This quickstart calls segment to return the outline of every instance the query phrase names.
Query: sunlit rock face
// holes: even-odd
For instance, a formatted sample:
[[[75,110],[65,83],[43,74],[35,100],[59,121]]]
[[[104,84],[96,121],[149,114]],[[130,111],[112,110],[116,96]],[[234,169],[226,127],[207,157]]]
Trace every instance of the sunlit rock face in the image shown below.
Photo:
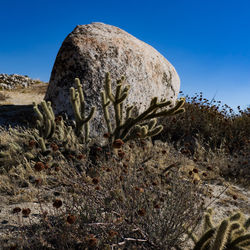
[[[73,86],[76,88],[74,80],[76,77],[80,78],[84,90],[87,109],[94,105],[96,108],[95,118],[90,122],[90,132],[92,136],[100,136],[100,133],[106,132],[106,128],[103,116],[100,91],[102,91],[106,72],[110,72],[111,77],[114,81],[112,87],[114,92],[116,81],[123,75],[125,79],[124,85],[128,84],[131,86],[128,97],[124,102],[124,106],[129,105],[133,105],[137,107],[136,112],[142,112],[148,107],[152,98],[156,96],[160,99],[176,100],[180,86],[180,81],[175,69],[163,56],[152,47],[131,35],[120,28],[102,23],[93,23],[86,25],[78,25],[65,39],[58,53],[54,64],[45,98],[46,101],[51,101],[53,109],[56,115],[66,112],[69,118],[74,118],[69,96],[69,88]]]

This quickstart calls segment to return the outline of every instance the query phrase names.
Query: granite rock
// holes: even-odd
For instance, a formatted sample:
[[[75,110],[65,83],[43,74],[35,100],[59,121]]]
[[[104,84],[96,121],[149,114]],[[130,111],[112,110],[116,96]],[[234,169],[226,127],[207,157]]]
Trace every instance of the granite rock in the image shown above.
[[[123,75],[126,79],[124,84],[128,84],[131,86],[128,97],[125,101],[123,105],[135,105],[137,108],[136,112],[140,113],[148,107],[152,98],[156,96],[160,99],[176,100],[180,86],[180,81],[177,73],[174,67],[158,52],[154,48],[131,35],[120,28],[102,23],[93,23],[86,25],[78,25],[65,39],[58,53],[54,64],[45,98],[46,101],[51,101],[53,109],[56,115],[66,113],[70,119],[74,119],[73,110],[70,102],[69,87],[76,87],[74,79],[78,77],[83,85],[87,109],[94,105],[97,109],[94,119],[90,123],[90,130],[91,136],[99,136],[107,130],[104,121],[100,94],[103,89],[103,86],[106,72],[110,72],[112,80],[114,80],[112,88],[115,90],[115,82]]]

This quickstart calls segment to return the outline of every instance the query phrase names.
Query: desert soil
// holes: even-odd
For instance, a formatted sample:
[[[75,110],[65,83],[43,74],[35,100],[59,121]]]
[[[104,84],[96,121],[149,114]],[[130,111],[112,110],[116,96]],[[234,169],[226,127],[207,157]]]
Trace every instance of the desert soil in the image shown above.
[[[32,104],[33,102],[40,103],[43,99],[47,90],[48,84],[44,83],[40,83],[31,86],[27,88],[23,88],[11,90],[0,90],[0,126],[8,127],[9,125],[13,126],[20,125],[18,126],[28,127],[32,126],[36,123],[33,118],[34,116],[33,106]],[[17,121],[16,117],[20,117],[21,118]]]
[[[1,90],[0,93],[8,97],[4,100],[0,100],[0,105],[29,105],[33,103],[33,102],[40,103],[43,99],[45,95],[48,85],[49,84],[44,83],[40,83],[31,86],[27,88],[23,88],[11,90]]]

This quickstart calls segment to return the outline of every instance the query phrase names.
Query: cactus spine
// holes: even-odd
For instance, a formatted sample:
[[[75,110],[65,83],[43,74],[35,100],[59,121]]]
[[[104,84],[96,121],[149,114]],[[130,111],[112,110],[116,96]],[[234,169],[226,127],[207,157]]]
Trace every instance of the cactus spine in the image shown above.
[[[161,132],[163,128],[162,126],[156,126],[157,121],[156,118],[164,116],[168,116],[184,112],[183,106],[185,102],[185,99],[181,99],[177,102],[176,107],[158,111],[160,109],[165,108],[171,105],[171,102],[165,100],[158,102],[157,97],[152,98],[150,105],[144,112],[136,117],[131,116],[134,106],[130,106],[126,108],[126,116],[124,120],[123,113],[123,101],[127,98],[130,87],[128,85],[122,88],[122,83],[125,78],[123,77],[117,81],[116,90],[115,94],[112,93],[111,85],[111,81],[110,74],[106,73],[104,89],[101,93],[103,110],[104,110],[104,117],[107,125],[108,131],[111,136],[114,140],[121,139],[125,142],[131,139],[136,137],[145,138],[154,136]],[[112,128],[108,107],[112,103],[114,107],[115,117],[115,128]],[[144,122],[144,124],[140,123]]]
[[[188,236],[194,241],[195,245],[194,250],[213,250],[217,249],[220,250],[224,249],[227,250],[236,249],[243,250],[250,246],[250,234],[245,232],[248,230],[248,223],[249,219],[244,222],[243,214],[239,213],[236,213],[228,218],[224,220],[217,226],[213,225],[212,218],[211,219],[212,213],[211,208],[210,211],[205,214],[204,224],[203,229],[203,234],[198,241],[196,235],[192,234]]]
[[[85,104],[84,95],[81,84],[79,78],[75,78],[75,82],[77,86],[77,90],[73,87],[70,88],[70,97],[71,103],[73,107],[75,118],[76,123],[76,127],[75,132],[78,137],[81,133],[84,126],[85,136],[85,142],[87,143],[90,141],[89,136],[89,121],[93,118],[95,111],[95,106],[91,107],[90,113],[86,118],[85,115]]]

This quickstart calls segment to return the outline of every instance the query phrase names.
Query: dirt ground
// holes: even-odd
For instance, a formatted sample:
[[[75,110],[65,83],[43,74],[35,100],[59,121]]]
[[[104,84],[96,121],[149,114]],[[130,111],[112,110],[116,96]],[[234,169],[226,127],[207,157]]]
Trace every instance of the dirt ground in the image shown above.
[[[31,86],[27,88],[22,88],[11,90],[1,90],[0,92],[1,96],[6,96],[7,98],[6,99],[2,98],[0,98],[0,105],[27,105],[32,104],[32,102],[40,103],[43,99],[45,95],[48,85],[49,84],[44,83],[40,83]]]
[[[48,84],[44,83],[40,83],[31,86],[27,88],[22,88],[11,90],[0,90],[0,126],[7,127],[10,125],[15,126],[20,125],[18,126],[28,127],[33,126],[35,122],[33,118],[35,114],[34,114],[32,102],[40,103],[43,100],[48,86]],[[19,120],[15,119],[19,116]]]

